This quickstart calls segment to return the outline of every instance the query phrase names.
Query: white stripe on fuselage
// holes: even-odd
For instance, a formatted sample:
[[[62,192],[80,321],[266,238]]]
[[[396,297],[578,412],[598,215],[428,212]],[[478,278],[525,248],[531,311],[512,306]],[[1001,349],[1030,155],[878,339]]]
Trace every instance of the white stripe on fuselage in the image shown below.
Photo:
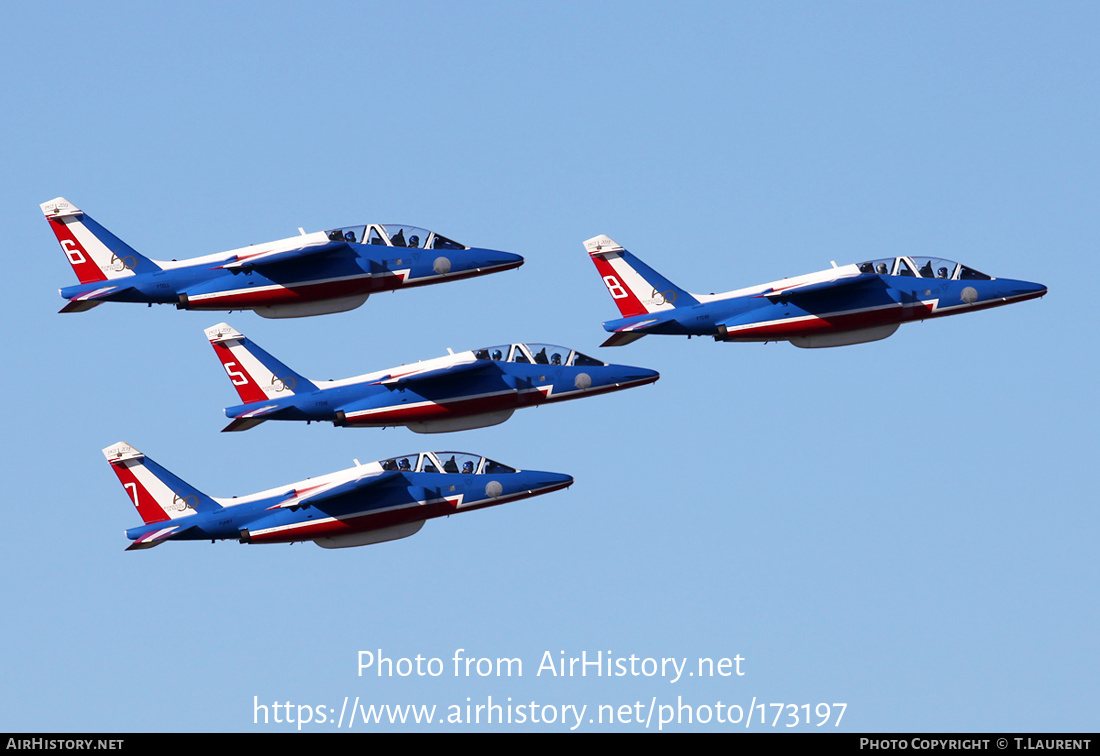
[[[705,295],[693,294],[700,303],[705,303],[754,295],[773,290],[780,291],[808,285],[842,279],[860,275],[859,267],[855,264],[850,264],[816,272],[722,293]]]

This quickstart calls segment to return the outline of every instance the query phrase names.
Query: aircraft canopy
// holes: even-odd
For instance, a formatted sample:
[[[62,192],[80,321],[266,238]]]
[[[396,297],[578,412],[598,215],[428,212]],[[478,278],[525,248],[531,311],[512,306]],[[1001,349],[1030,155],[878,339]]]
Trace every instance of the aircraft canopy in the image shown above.
[[[351,243],[368,244],[380,246],[448,250],[468,249],[461,244],[429,230],[413,226],[396,224],[369,224],[332,229],[325,232],[330,241],[345,241]]]
[[[951,280],[991,280],[992,277],[961,264],[950,260],[934,257],[904,257],[882,258],[857,264],[861,273],[872,273],[880,275],[890,275]]]
[[[515,473],[517,470],[484,457],[464,452],[448,451],[425,452],[395,457],[380,462],[383,470],[388,471],[463,474],[498,474]]]
[[[474,350],[475,357],[479,359],[506,362],[537,364],[557,366],[602,366],[607,364],[569,348],[547,344],[535,343],[525,344],[505,344]]]

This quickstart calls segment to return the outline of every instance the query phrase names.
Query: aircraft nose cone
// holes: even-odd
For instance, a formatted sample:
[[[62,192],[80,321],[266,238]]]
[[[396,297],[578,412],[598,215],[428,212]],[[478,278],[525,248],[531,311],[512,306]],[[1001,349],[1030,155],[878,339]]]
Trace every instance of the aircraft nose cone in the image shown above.
[[[574,479],[572,476],[564,474],[546,472],[540,474],[540,487],[549,490],[558,490],[573,485]]]
[[[1005,282],[1007,289],[1006,296],[1020,301],[1044,296],[1048,290],[1045,285],[1027,281],[1011,280]]]
[[[485,263],[486,267],[490,267],[501,270],[511,269],[520,267],[524,263],[524,259],[521,255],[501,251],[487,250],[488,254]]]

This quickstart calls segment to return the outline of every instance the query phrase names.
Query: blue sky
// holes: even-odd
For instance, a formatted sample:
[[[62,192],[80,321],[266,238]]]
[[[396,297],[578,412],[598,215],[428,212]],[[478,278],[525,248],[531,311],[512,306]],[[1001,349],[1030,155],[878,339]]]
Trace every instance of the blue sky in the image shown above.
[[[136,3],[4,4],[0,210],[9,238],[9,273],[1,302],[10,401],[5,404],[8,539],[0,555],[4,677],[0,729],[38,731],[278,731],[295,725],[254,724],[255,702],[340,708],[344,702],[460,706],[493,703],[588,706],[581,731],[645,730],[644,724],[591,721],[601,705],[732,705],[846,703],[840,731],[1095,731],[1097,663],[1096,452],[1096,318],[1089,307],[1098,231],[1100,12],[1092,3],[266,3],[161,6]],[[57,288],[76,282],[36,205],[61,194],[153,259],[183,258],[352,223],[399,221],[527,257],[519,271],[374,298],[352,313],[288,321],[118,305],[62,317]],[[99,449],[124,439],[212,496],[242,494],[414,450],[453,447],[577,478],[571,490],[429,524],[409,540],[334,552],[307,545],[174,544],[128,554],[123,531],[139,522]],[[581,243],[604,232],[690,291],[721,291],[874,257],[910,253],[954,258],[994,275],[1047,283],[1044,300],[906,327],[884,342],[827,350],[652,337],[615,351],[597,348],[615,311]],[[223,408],[237,401],[201,330],[224,319],[308,377],[337,378],[507,340],[557,343],[663,373],[657,385],[517,414],[504,426],[441,436],[270,423],[243,434],[221,434]],[[742,657],[744,676],[681,679],[536,675],[545,654],[685,659]],[[440,677],[358,676],[360,650],[443,660]],[[455,677],[450,660],[459,648],[469,657],[522,659],[523,677]],[[567,730],[557,723],[434,725],[433,729]],[[669,729],[744,729],[694,720]]]

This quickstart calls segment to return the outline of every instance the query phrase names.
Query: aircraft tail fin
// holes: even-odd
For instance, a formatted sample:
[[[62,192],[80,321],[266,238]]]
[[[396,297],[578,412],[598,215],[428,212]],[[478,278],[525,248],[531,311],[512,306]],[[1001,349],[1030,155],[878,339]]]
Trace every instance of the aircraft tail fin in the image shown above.
[[[102,450],[145,524],[149,524],[182,518],[200,512],[216,510],[222,507],[213,499],[176,476],[126,443],[119,442]]]
[[[691,294],[677,286],[605,235],[600,235],[584,242],[586,248],[610,294],[624,318],[697,304],[698,300]]]
[[[282,363],[228,324],[221,323],[204,330],[243,403],[262,402],[293,395],[299,392],[316,390],[317,386]]]
[[[160,266],[139,253],[61,196],[40,205],[41,209],[60,244],[80,283],[85,284],[127,277],[138,273],[159,270]]]

